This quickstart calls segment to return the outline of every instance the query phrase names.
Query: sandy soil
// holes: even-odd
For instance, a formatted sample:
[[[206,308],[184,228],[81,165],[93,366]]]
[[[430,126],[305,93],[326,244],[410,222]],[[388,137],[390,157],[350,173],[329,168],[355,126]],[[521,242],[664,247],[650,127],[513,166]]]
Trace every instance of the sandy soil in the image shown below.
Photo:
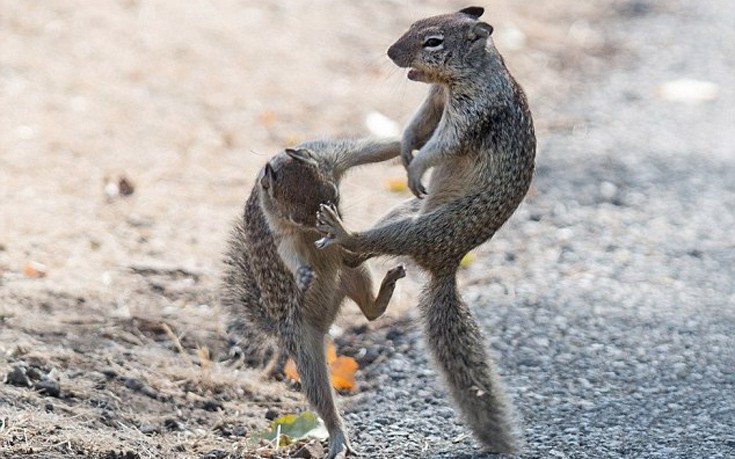
[[[366,117],[376,111],[400,124],[405,122],[426,91],[424,86],[408,82],[383,53],[414,19],[466,6],[463,2],[214,1],[166,2],[131,0],[87,2],[74,0],[56,2],[0,0],[0,231],[0,372],[7,381],[0,392],[0,451],[9,456],[65,457],[72,453],[94,457],[199,457],[215,450],[252,457],[271,454],[247,449],[243,436],[266,425],[265,411],[292,412],[304,408],[299,394],[284,383],[264,380],[259,370],[226,365],[225,317],[215,301],[220,261],[230,223],[239,212],[258,168],[279,149],[311,138],[367,135]],[[553,104],[570,91],[569,76],[578,65],[605,65],[606,44],[591,25],[620,1],[601,8],[555,0],[540,6],[533,2],[504,2],[493,5],[487,20],[496,27],[496,41],[535,106],[539,133],[568,125],[553,115]],[[351,227],[365,226],[407,195],[384,190],[384,179],[404,175],[398,163],[368,167],[349,177],[344,186],[344,208]],[[410,278],[401,284],[388,316],[373,327],[387,327],[412,307],[417,283]],[[341,326],[362,325],[351,305],[347,307]],[[121,180],[132,185],[132,194],[122,196]]]

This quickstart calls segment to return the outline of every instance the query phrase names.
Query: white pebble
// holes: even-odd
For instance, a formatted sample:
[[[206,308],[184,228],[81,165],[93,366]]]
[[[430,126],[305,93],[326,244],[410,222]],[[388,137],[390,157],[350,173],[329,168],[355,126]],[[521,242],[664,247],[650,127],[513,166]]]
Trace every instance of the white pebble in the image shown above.
[[[605,181],[600,184],[599,190],[602,197],[606,199],[612,199],[616,194],[618,189],[616,185],[607,181]]]

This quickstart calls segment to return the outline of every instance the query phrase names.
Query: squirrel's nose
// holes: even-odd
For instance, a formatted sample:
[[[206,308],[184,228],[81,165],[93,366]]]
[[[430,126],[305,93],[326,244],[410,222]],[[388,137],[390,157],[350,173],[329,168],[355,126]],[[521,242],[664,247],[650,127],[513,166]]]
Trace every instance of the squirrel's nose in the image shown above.
[[[392,46],[388,48],[387,54],[390,59],[394,61],[395,61],[398,56],[398,50],[396,49],[396,45],[392,45]]]

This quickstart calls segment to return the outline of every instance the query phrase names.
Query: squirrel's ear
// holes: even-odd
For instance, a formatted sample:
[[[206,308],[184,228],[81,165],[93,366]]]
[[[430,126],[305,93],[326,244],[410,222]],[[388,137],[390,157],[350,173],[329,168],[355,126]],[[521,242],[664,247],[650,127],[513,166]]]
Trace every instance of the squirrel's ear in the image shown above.
[[[458,13],[461,13],[472,17],[476,19],[477,19],[482,16],[484,12],[484,7],[470,6],[459,11]]]
[[[468,40],[473,41],[480,39],[485,39],[489,37],[493,32],[494,28],[490,25],[486,23],[477,21],[479,22],[472,24],[467,36]]]
[[[286,148],[285,153],[290,157],[296,160],[298,160],[314,166],[318,166],[318,164],[309,150],[305,149],[298,149]]]
[[[265,166],[260,178],[260,184],[263,189],[269,189],[275,181],[275,172],[269,161]]]

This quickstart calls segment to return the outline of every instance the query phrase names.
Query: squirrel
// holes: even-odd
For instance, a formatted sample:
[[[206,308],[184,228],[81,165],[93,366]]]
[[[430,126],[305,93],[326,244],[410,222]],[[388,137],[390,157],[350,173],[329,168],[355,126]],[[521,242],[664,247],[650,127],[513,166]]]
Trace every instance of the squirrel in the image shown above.
[[[334,207],[329,202],[322,205],[318,214],[318,227],[324,237],[317,242],[318,247],[328,248],[336,244],[367,259],[374,255],[408,255],[430,275],[419,303],[426,342],[460,411],[479,441],[490,451],[509,453],[520,449],[511,403],[505,398],[493,363],[487,352],[485,339],[472,313],[458,292],[456,274],[463,256],[472,249],[489,240],[514,212],[526,195],[534,173],[536,142],[532,118],[524,92],[511,75],[491,38],[493,26],[479,20],[484,11],[482,7],[468,7],[456,13],[434,16],[417,21],[386,53],[395,64],[408,70],[408,79],[432,84],[428,96],[410,121],[403,134],[401,157],[407,169],[409,185],[416,196],[371,229],[355,233],[346,229]],[[433,166],[433,171],[427,191],[420,183],[424,172]]]
[[[239,330],[257,339],[272,337],[295,362],[300,375],[302,389],[309,402],[324,421],[330,436],[327,458],[331,459],[354,452],[336,406],[329,378],[325,352],[325,336],[335,319],[345,295],[355,301],[367,319],[372,321],[383,314],[393,294],[397,280],[406,276],[402,265],[388,271],[383,279],[377,296],[373,296],[371,275],[366,266],[346,266],[351,255],[338,246],[318,251],[314,243],[321,235],[316,229],[316,214],[321,202],[339,203],[339,181],[347,170],[356,166],[396,158],[400,153],[400,140],[351,140],[311,141],[276,155],[262,169],[245,206],[243,218],[238,220],[232,231],[224,261],[222,304],[236,319]]]

